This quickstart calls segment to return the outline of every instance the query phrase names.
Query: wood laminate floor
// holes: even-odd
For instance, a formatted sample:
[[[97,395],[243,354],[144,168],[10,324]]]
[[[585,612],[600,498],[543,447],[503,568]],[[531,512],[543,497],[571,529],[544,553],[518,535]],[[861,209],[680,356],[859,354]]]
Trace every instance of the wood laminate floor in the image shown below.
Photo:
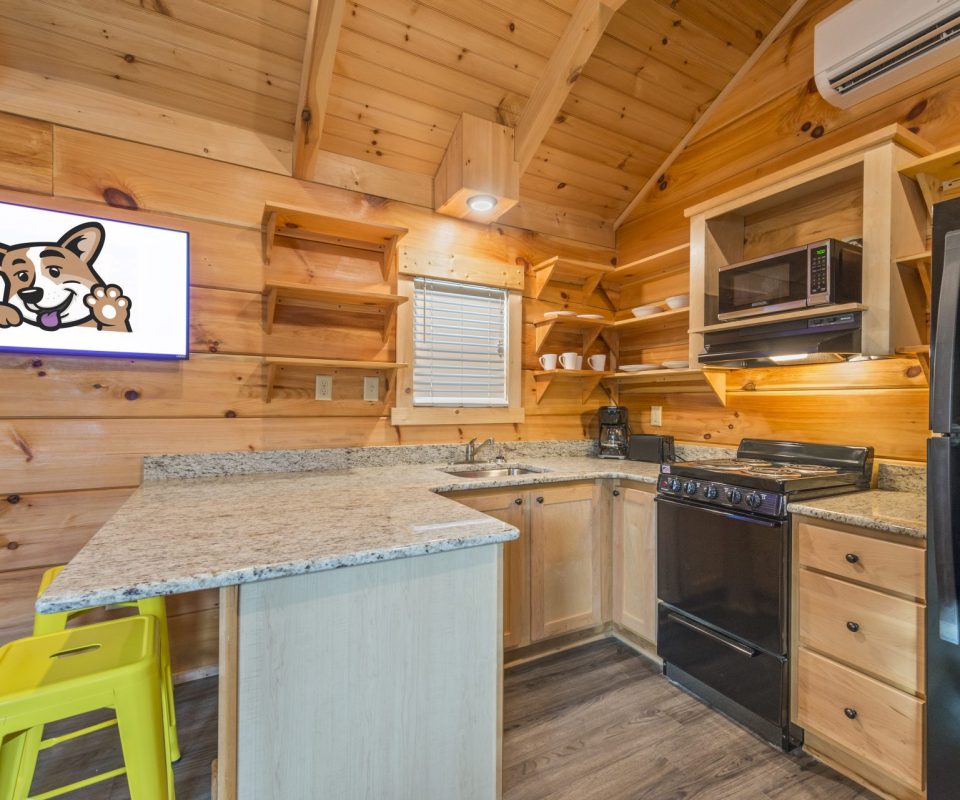
[[[504,685],[504,741],[503,764],[504,800],[809,800],[877,800],[875,796],[805,755],[784,755],[666,681],[650,662],[614,640],[605,640],[507,670]],[[210,765],[216,751],[216,678],[211,678],[176,687],[183,759],[175,766],[177,800],[208,800],[210,796]],[[119,747],[114,728],[44,752],[33,792],[117,766]],[[123,777],[70,795],[71,800],[125,800],[129,797]],[[382,798],[386,800],[458,800],[454,798]]]

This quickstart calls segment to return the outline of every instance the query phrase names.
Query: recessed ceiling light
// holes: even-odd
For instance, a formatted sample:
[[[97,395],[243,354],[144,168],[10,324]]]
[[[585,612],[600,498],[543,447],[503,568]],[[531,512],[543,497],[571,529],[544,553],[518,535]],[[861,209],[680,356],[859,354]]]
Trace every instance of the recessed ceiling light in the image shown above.
[[[468,197],[467,204],[473,211],[482,212],[488,212],[495,208],[498,199],[491,195],[481,194]]]

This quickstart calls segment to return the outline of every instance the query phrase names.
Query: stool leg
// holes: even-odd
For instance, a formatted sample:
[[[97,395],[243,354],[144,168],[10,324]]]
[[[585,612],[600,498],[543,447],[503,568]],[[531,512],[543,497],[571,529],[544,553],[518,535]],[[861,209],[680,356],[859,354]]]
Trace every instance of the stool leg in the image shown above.
[[[43,729],[41,725],[27,730],[18,732],[4,740],[0,746],[0,800],[26,800],[33,780]]]
[[[159,665],[156,665],[150,680],[131,683],[115,691],[117,719],[131,800],[167,800],[173,796],[170,780],[171,773],[166,738],[165,722],[162,707],[164,701],[161,695]]]
[[[168,661],[165,666],[163,678],[163,689],[166,699],[167,731],[170,753],[170,759],[173,763],[180,760],[181,756],[176,723],[175,704],[172,676],[172,670]]]

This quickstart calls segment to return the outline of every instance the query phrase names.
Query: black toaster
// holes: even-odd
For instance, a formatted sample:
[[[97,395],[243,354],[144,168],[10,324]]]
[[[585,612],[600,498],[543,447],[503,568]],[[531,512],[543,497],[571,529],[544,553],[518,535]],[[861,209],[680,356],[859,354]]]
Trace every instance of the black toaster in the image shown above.
[[[629,460],[660,463],[672,461],[675,459],[674,440],[673,436],[653,435],[631,435],[629,439],[627,456]]]

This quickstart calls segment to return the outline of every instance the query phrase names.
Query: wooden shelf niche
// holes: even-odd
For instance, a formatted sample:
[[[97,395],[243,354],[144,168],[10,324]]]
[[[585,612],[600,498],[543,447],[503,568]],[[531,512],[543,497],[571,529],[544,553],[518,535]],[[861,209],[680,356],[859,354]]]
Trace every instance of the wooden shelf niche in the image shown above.
[[[396,294],[366,292],[301,284],[267,282],[264,287],[264,293],[267,299],[264,327],[266,333],[271,334],[278,308],[285,306],[296,306],[310,308],[322,312],[344,312],[379,317],[381,322],[383,342],[387,342],[396,318],[397,307],[409,299]]]
[[[604,378],[612,376],[612,372],[589,370],[576,370],[559,368],[554,370],[540,370],[534,371],[533,376],[535,381],[536,401],[538,405],[552,383],[559,380],[576,381],[582,383],[582,401],[585,405],[589,399]]]
[[[891,356],[898,348],[921,340],[921,332],[906,289],[894,272],[899,255],[924,251],[926,222],[921,195],[916,185],[900,179],[899,169],[932,151],[927,143],[901,126],[893,124],[686,210],[691,222],[691,298],[689,356],[692,365],[702,350],[704,332],[773,321],[773,316],[748,322],[720,323],[717,317],[718,269],[722,266],[826,238],[863,239],[863,296],[857,310],[863,310],[862,354],[874,356]],[[828,314],[836,307],[824,307],[800,313]]]
[[[406,228],[324,215],[311,210],[277,203],[268,202],[264,208],[262,219],[262,251],[264,264],[269,266],[274,245],[278,237],[319,242],[343,248],[376,254],[380,261],[384,282],[391,283],[396,270],[398,241],[409,232]]]
[[[271,402],[276,385],[276,381],[280,371],[286,368],[313,370],[327,369],[372,372],[378,372],[389,376],[409,365],[403,363],[336,359],[325,359],[282,357],[264,357],[263,362],[267,369],[266,377],[265,398],[266,403]],[[389,392],[389,383],[385,388],[385,392]]]
[[[566,286],[572,299],[576,302],[586,304],[598,288],[603,277],[616,269],[612,265],[578,260],[555,256],[529,268],[534,278],[533,297],[540,300],[549,284],[558,284]]]

